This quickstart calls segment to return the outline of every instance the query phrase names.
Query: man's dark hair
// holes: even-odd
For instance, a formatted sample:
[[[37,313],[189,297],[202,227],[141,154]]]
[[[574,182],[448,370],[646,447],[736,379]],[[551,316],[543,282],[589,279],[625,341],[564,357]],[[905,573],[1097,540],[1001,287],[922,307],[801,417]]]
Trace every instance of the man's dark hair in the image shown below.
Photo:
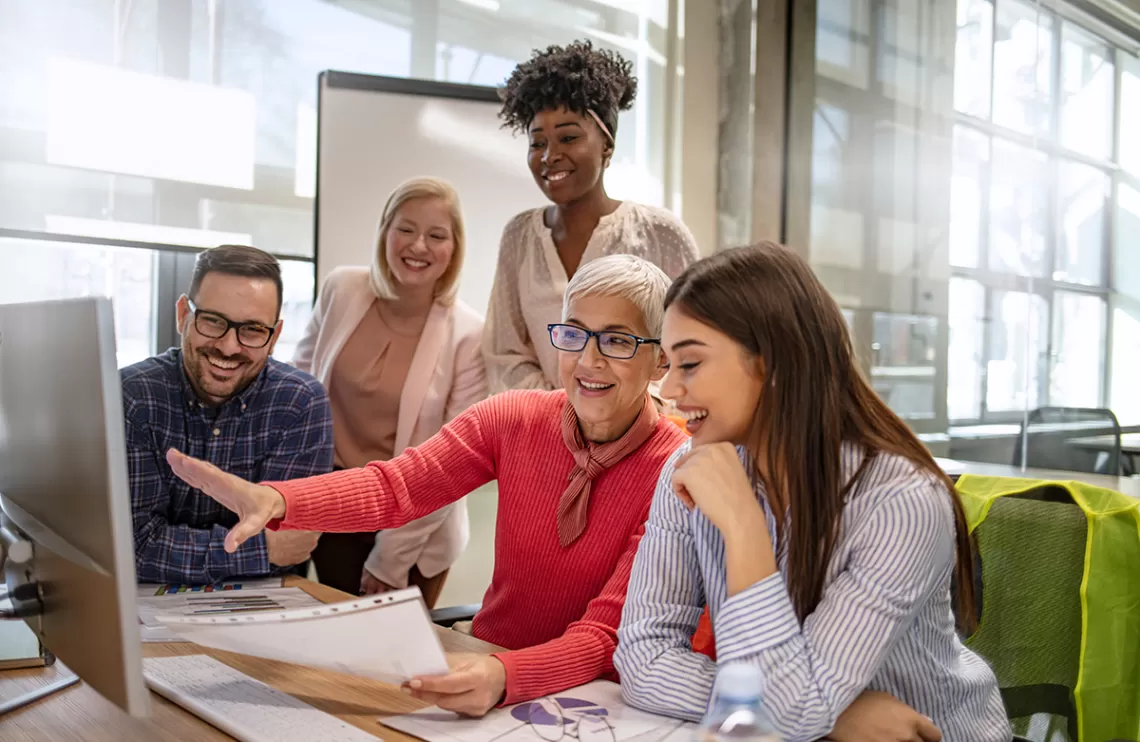
[[[257,248],[243,245],[222,245],[203,251],[198,255],[188,293],[189,297],[195,301],[202,282],[206,275],[213,273],[252,278],[272,279],[277,291],[277,317],[280,317],[283,289],[280,264],[273,256]]]
[[[562,107],[586,117],[591,109],[603,120],[615,138],[617,134],[618,113],[632,107],[637,91],[637,80],[632,74],[632,63],[611,50],[595,49],[589,40],[573,42],[564,46],[551,45],[545,51],[535,50],[532,57],[516,67],[500,91],[500,97],[503,103],[500,114],[505,126],[517,132],[523,132],[529,127],[537,113]]]

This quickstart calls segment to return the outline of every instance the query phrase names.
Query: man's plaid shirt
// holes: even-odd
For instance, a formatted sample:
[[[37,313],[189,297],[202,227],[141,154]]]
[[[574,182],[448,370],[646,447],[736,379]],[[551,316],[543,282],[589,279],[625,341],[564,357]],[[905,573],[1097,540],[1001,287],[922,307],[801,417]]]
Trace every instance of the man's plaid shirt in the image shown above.
[[[200,403],[183,370],[181,350],[173,349],[121,370],[137,579],[142,582],[212,583],[239,576],[262,576],[280,571],[269,564],[264,533],[245,542],[234,554],[226,554],[223,545],[225,534],[236,522],[236,515],[175,476],[164,459],[170,447],[211,463],[248,481],[279,481],[325,473],[332,470],[334,452],[332,420],[327,394],[319,382],[310,375],[271,358],[256,379],[244,391],[214,409]]]

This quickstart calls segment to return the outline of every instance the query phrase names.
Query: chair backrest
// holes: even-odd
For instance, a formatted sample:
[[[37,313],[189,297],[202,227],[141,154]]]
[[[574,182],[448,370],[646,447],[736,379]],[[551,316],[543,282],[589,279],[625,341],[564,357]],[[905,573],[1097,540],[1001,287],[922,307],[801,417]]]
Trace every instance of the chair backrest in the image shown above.
[[[1027,734],[1028,718],[1041,713],[1060,718],[1071,742],[1077,742],[1077,715],[1073,696],[1080,666],[1082,626],[1081,590],[1088,519],[1065,490],[1047,486],[1022,494],[995,499],[985,520],[974,531],[981,572],[981,611],[979,629],[965,642],[989,662],[997,677],[1009,715],[1018,733]]]
[[[1013,465],[1029,467],[1114,475],[1120,475],[1121,459],[1121,427],[1112,410],[1096,408],[1043,407],[1031,411],[1021,426],[1021,434],[1014,448]]]

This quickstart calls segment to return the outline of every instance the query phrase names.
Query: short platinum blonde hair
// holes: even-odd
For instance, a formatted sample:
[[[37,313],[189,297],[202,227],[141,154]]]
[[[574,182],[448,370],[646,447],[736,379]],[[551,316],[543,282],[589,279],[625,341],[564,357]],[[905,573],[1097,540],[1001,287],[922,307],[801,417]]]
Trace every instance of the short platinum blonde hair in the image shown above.
[[[386,248],[386,238],[400,209],[410,200],[438,198],[445,202],[450,214],[453,252],[449,266],[436,283],[435,295],[437,300],[449,305],[453,303],[456,297],[465,254],[465,229],[459,197],[453,186],[445,180],[435,177],[418,177],[406,181],[395,188],[388,198],[383,209],[376,235],[370,274],[370,284],[377,297],[386,300],[397,299],[396,282],[387,259]]]
[[[641,311],[651,338],[658,339],[662,331],[665,298],[672,281],[664,271],[653,263],[632,255],[618,254],[599,258],[582,265],[575,273],[565,290],[562,317],[567,320],[571,301],[588,295],[618,297],[628,300]]]

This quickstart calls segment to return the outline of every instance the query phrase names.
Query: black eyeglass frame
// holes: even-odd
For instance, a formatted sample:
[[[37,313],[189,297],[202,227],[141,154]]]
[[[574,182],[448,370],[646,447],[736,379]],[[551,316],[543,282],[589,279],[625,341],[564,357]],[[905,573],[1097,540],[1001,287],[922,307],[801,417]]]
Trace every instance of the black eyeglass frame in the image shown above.
[[[660,345],[660,339],[654,338],[646,338],[619,331],[593,331],[574,325],[562,323],[552,323],[547,326],[551,344],[555,349],[565,352],[583,352],[591,339],[595,339],[599,352],[604,356],[619,360],[629,360],[635,356],[642,345],[649,344]],[[554,334],[557,328],[568,328],[586,334],[586,339],[581,348],[573,349],[560,347],[555,343]],[[620,356],[608,353],[602,348],[602,335],[614,335],[631,340],[634,344],[631,353],[627,356]]]
[[[187,298],[188,305],[194,316],[194,326],[197,332],[210,339],[223,339],[233,328],[238,343],[244,347],[251,349],[262,349],[270,343],[278,330],[275,326],[271,327],[255,321],[235,322],[216,312],[199,309],[192,299]],[[199,319],[203,314],[226,324],[225,330],[219,335],[215,336],[202,331],[198,324]],[[269,332],[265,341],[259,345],[252,345],[242,340],[241,330],[246,327],[255,327]]]

